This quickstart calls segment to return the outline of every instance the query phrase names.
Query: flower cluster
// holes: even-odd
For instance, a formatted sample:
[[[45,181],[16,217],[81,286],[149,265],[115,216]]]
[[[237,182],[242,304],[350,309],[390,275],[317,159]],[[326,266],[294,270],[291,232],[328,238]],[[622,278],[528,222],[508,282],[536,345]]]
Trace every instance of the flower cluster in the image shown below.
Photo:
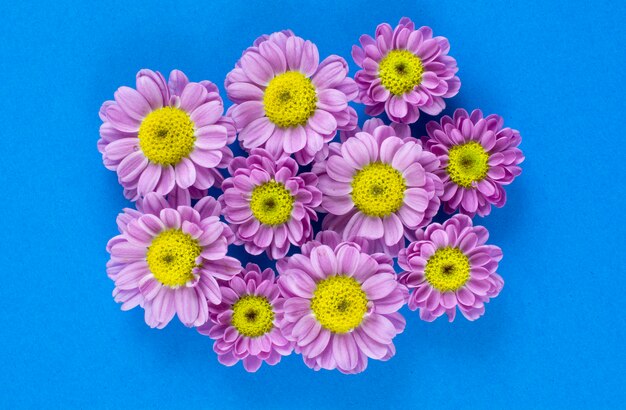
[[[488,229],[473,224],[471,217],[489,215],[492,206],[501,207],[507,202],[504,188],[521,173],[520,133],[503,125],[502,117],[457,109],[453,115],[429,122],[421,139],[409,127],[423,114],[438,116],[460,88],[456,60],[449,55],[449,41],[403,17],[395,28],[385,23],[378,26],[374,37],[362,35],[352,50],[353,61],[361,68],[351,79],[347,61],[334,54],[321,60],[317,46],[288,30],[261,36],[244,52],[224,81],[226,94],[232,104],[226,111],[217,86],[209,81],[191,82],[181,71],[173,70],[167,81],[161,73],[145,69],[138,71],[135,88],[121,87],[102,105],[99,147],[105,167],[116,172],[124,194],[135,206],[124,209],[117,219],[119,234],[108,241],[107,274],[114,283],[113,297],[125,311],[140,306],[150,327],[163,328],[174,318],[212,339],[218,362],[230,367],[241,361],[246,371],[255,372],[265,363],[273,366],[290,353],[300,354],[307,367],[351,374],[365,371],[369,359],[387,361],[395,355],[394,338],[405,330],[406,321],[400,309],[418,310],[421,320],[432,321],[444,314],[453,322],[458,309],[467,320],[476,320],[485,313],[485,304],[501,292],[504,282],[497,272],[502,250],[488,243]],[[264,254],[275,266],[261,268],[258,264],[240,261],[229,254],[230,246],[241,246],[249,256]],[[386,114],[386,118],[369,118],[359,128],[354,103],[364,103],[366,115]],[[442,223],[432,223],[440,210],[454,215]],[[231,148],[237,140],[243,155],[235,157]]]

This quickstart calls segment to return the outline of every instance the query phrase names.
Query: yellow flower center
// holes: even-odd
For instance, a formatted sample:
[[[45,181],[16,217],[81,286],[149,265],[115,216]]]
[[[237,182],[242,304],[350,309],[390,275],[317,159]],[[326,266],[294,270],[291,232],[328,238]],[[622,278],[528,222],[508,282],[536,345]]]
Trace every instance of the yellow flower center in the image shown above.
[[[188,156],[193,150],[196,138],[194,128],[194,123],[186,112],[177,108],[167,106],[151,112],[144,118],[140,126],[138,134],[140,147],[145,156],[153,163],[164,165],[174,165],[180,162],[181,159]]]
[[[264,92],[263,104],[266,116],[275,124],[283,128],[306,124],[308,120],[314,113],[316,109],[317,99],[316,90],[310,79],[305,76],[301,73],[296,71],[289,71],[278,75],[271,80]]]
[[[257,220],[266,225],[279,225],[289,221],[295,200],[295,199],[282,183],[273,180],[255,187],[252,192],[250,206],[253,214]]]
[[[451,291],[455,291],[462,287],[470,279],[470,265],[468,257],[462,253],[461,249],[455,248],[447,247],[439,249],[428,259],[425,270],[425,278],[430,285],[441,292]]]
[[[399,210],[403,203],[406,186],[405,180],[400,172],[395,169],[390,165],[379,162],[369,164],[355,174],[351,183],[352,189],[351,197],[355,205],[360,211],[369,216],[385,217]]]
[[[379,62],[379,77],[383,86],[391,93],[395,95],[401,95],[413,90],[414,87],[420,84],[424,70],[421,59],[409,51],[405,50],[392,50]]]
[[[149,269],[158,281],[164,285],[171,287],[178,287],[183,285],[193,279],[193,270],[196,266],[196,259],[201,253],[202,249],[198,242],[189,235],[177,229],[170,229],[162,232],[154,238],[148,248],[146,258]]]
[[[481,145],[474,140],[465,144],[453,146],[449,151],[449,161],[446,169],[452,181],[458,185],[468,188],[472,187],[472,182],[477,182],[485,178],[489,169],[488,163],[489,155]]]
[[[231,319],[231,323],[241,335],[253,338],[261,336],[273,330],[275,314],[270,303],[267,298],[260,296],[247,295],[240,298],[233,306],[233,314]]]
[[[323,327],[332,332],[337,333],[345,333],[350,331],[360,325],[367,310],[367,305],[368,301],[365,294],[360,285],[354,278],[346,276],[333,276],[318,282],[311,301],[311,309],[317,320]]]

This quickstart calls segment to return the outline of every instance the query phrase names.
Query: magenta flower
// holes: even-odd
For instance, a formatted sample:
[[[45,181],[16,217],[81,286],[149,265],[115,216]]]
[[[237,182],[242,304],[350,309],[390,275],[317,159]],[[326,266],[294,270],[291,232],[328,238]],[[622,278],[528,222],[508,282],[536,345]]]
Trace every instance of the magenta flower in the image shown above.
[[[185,326],[200,326],[208,320],[207,302],[218,305],[223,299],[217,280],[229,280],[242,269],[239,261],[227,255],[227,248],[234,238],[230,229],[218,219],[222,209],[214,198],[205,197],[192,208],[188,199],[168,202],[162,195],[151,193],[137,203],[138,210],[125,210],[117,219],[120,234],[109,241],[106,249],[111,255],[107,268],[108,275],[116,283],[113,295],[116,302],[122,303],[122,310],[128,310],[140,305],[145,311],[145,321],[150,327],[164,328],[176,314]]]
[[[236,237],[235,244],[244,244],[247,252],[256,256],[265,251],[270,258],[279,259],[286,255],[291,245],[300,246],[312,237],[311,220],[317,221],[317,215],[314,209],[321,204],[321,192],[317,189],[318,179],[314,173],[298,173],[298,165],[295,160],[289,157],[284,157],[276,161],[268,152],[262,149],[254,149],[248,158],[236,157],[228,167],[232,176],[224,181],[222,188],[225,193],[219,198],[223,206],[225,219],[230,223]]]
[[[519,165],[524,159],[522,151],[517,148],[521,141],[519,132],[510,128],[503,128],[503,119],[497,115],[491,115],[485,118],[480,110],[475,110],[470,114],[462,109],[457,109],[452,117],[444,116],[439,123],[431,120],[426,127],[429,138],[425,144],[426,149],[438,156],[441,163],[440,167],[436,172],[441,178],[444,184],[444,192],[441,198],[446,212],[451,213],[458,209],[462,213],[472,216],[476,215],[485,216],[490,213],[492,204],[500,208],[506,203],[506,194],[503,186],[511,183],[521,172]]]
[[[469,320],[475,320],[484,314],[485,308],[484,304],[499,294],[504,284],[503,280],[496,272],[499,262],[502,258],[502,251],[497,246],[485,245],[488,238],[488,230],[481,226],[473,226],[470,218],[465,215],[455,215],[442,225],[437,223],[432,224],[425,229],[416,232],[416,241],[400,252],[398,262],[401,268],[405,270],[401,275],[401,281],[411,290],[408,305],[411,310],[419,309],[421,320],[432,321],[446,312],[450,322],[454,320],[457,306],[463,315]]]
[[[290,30],[259,37],[253,46],[246,50],[226,79],[225,84],[228,97],[236,104],[228,110],[236,125],[242,147],[247,151],[259,147],[264,148],[276,158],[293,153],[300,164],[307,164],[324,153],[324,145],[332,139],[338,130],[348,130],[355,127],[357,118],[355,110],[347,105],[357,96],[357,86],[348,76],[348,65],[343,58],[333,55],[319,63],[318,49],[314,44],[294,35]]]
[[[210,320],[197,329],[202,334],[214,339],[214,350],[217,354],[219,362],[227,366],[232,366],[241,360],[247,372],[256,372],[264,362],[270,365],[278,364],[282,356],[289,355],[293,349],[293,343],[289,342],[282,334],[280,327],[283,317],[283,304],[284,300],[276,283],[276,278],[273,269],[266,269],[262,272],[256,264],[248,263],[244,270],[220,288],[224,299],[220,305],[209,305]]]
[[[324,219],[324,229],[334,230],[342,234],[344,240],[350,240],[356,237],[363,237],[373,242],[373,251],[383,251],[394,257],[404,245],[405,230],[411,231],[428,224],[439,208],[439,196],[443,191],[440,179],[434,173],[439,166],[436,156],[422,149],[421,142],[411,137],[407,125],[392,127],[379,124],[379,119],[365,123],[364,130],[347,139],[341,144],[331,143],[329,156],[327,160],[314,166],[314,171],[319,173],[319,187],[323,194],[322,207],[329,214]],[[396,134],[398,128],[402,138]]]
[[[404,16],[394,30],[388,23],[381,24],[376,28],[375,39],[366,34],[360,37],[361,47],[353,46],[352,55],[355,63],[363,69],[356,73],[355,78],[359,91],[356,101],[366,105],[366,113],[375,116],[385,111],[393,122],[413,123],[419,118],[420,110],[430,115],[438,115],[445,107],[444,98],[455,97],[460,87],[460,79],[455,75],[458,70],[456,60],[447,55],[451,46],[445,37],[433,37],[432,30],[428,27],[422,27],[416,30],[413,22]]]
[[[235,141],[235,129],[231,119],[223,116],[223,103],[216,86],[207,80],[197,83],[190,82],[182,72],[177,70],[172,71],[167,83],[160,73],[145,69],[137,72],[136,89],[121,86],[115,93],[115,101],[106,101],[99,112],[102,120],[98,149],[102,153],[105,166],[109,169],[117,172],[119,181],[124,188],[124,196],[133,201],[151,192],[167,195],[176,189],[188,189],[194,198],[202,198],[210,187],[220,184],[224,180],[216,168],[225,168],[232,158],[232,151],[226,146]]]
[[[344,373],[358,373],[366,369],[368,359],[387,360],[395,354],[393,338],[404,330],[405,320],[398,310],[404,305],[408,290],[398,282],[391,258],[383,254],[370,255],[363,252],[360,246],[352,242],[341,242],[337,233],[319,233],[316,243],[303,246],[303,254],[296,254],[276,264],[280,274],[278,282],[285,299],[283,333],[287,338],[295,342],[295,351],[303,356],[305,364],[314,369],[337,369]]]

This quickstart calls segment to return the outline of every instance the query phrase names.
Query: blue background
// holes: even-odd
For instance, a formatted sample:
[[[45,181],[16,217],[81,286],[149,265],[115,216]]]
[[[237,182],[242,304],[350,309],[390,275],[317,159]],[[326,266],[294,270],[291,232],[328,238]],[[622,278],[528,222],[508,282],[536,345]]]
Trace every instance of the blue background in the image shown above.
[[[3,186],[0,274],[0,407],[93,408],[202,407],[227,408],[389,408],[616,407],[624,404],[626,252],[624,248],[624,171],[626,6],[623,1],[593,0],[500,2],[496,1],[276,2],[224,1],[130,2],[4,1],[0,7],[0,176]],[[210,79],[220,85],[243,50],[259,35],[288,27],[317,44],[322,56],[335,53],[346,57],[355,71],[349,52],[362,33],[373,33],[377,24],[385,20],[395,25],[403,14],[449,38],[462,82],[460,94],[449,101],[445,114],[460,106],[503,115],[507,125],[521,130],[526,158],[523,173],[508,189],[508,205],[477,221],[490,229],[492,243],[502,246],[505,256],[499,271],[507,282],[501,295],[487,306],[486,316],[473,323],[466,321],[425,323],[407,309],[408,329],[396,338],[397,356],[387,363],[372,362],[364,374],[348,377],[335,372],[308,370],[297,355],[252,374],[217,364],[211,340],[173,321],[163,332],[147,328],[140,309],[123,313],[111,298],[112,284],[105,274],[105,243],[116,233],[115,216],[126,205],[114,174],[104,169],[97,149],[99,105],[120,85],[133,85],[136,70],[147,67],[167,73],[175,67],[184,70],[192,80]],[[423,120],[415,129],[422,134]]]

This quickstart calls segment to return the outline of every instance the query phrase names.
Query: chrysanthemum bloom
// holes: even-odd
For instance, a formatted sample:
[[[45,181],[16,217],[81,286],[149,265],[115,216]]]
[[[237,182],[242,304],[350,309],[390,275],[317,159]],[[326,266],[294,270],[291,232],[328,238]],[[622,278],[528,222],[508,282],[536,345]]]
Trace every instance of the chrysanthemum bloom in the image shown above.
[[[356,101],[367,105],[366,114],[377,115],[385,111],[393,122],[413,123],[419,118],[420,110],[431,115],[438,115],[445,107],[445,99],[456,95],[460,87],[460,81],[456,74],[458,70],[456,60],[447,55],[451,46],[445,37],[433,37],[432,30],[428,27],[422,27],[416,30],[413,22],[405,16],[393,30],[388,23],[381,24],[376,28],[375,39],[366,34],[360,37],[361,47],[353,46],[352,55],[355,63],[363,69],[356,73],[355,78],[359,91]]]
[[[368,359],[387,360],[396,354],[392,339],[404,330],[405,320],[398,311],[406,302],[407,288],[398,282],[390,257],[383,254],[370,255],[362,251],[358,244],[351,242],[339,242],[339,236],[335,233],[317,235],[318,243],[303,247],[303,254],[295,254],[277,265],[280,275],[278,281],[285,299],[283,333],[287,338],[295,342],[295,352],[302,354],[305,364],[314,369],[337,369],[344,373],[358,373],[366,368]]]
[[[264,361],[271,366],[277,364],[283,356],[290,354],[293,349],[293,343],[288,341],[279,329],[283,318],[283,298],[277,285],[273,269],[266,269],[262,272],[256,264],[248,263],[241,273],[234,277],[226,284],[221,287],[223,302],[219,305],[209,305],[210,320],[197,330],[202,334],[215,339],[214,350],[218,355],[219,362],[227,366],[232,366],[241,360],[245,369],[250,372],[256,372]]]
[[[108,275],[116,283],[113,295],[117,302],[123,303],[122,310],[129,310],[139,305],[145,309],[145,321],[150,327],[164,328],[175,315],[187,326],[200,326],[208,320],[207,301],[213,304],[221,304],[222,294],[217,280],[229,280],[242,269],[239,261],[227,255],[227,248],[234,238],[231,231],[219,218],[222,209],[214,198],[205,197],[192,208],[188,202],[170,203],[159,194],[151,193],[137,202],[138,210],[125,210],[117,219],[120,234],[109,241],[106,249],[111,255],[107,268]]]
[[[256,255],[266,251],[269,257],[279,259],[286,255],[291,245],[300,246],[312,237],[311,220],[317,221],[317,215],[314,209],[320,205],[322,196],[317,187],[318,179],[314,173],[298,173],[298,165],[295,160],[289,157],[284,157],[276,161],[267,151],[259,148],[253,150],[248,158],[236,157],[228,167],[232,176],[224,181],[222,188],[224,192],[220,199],[224,209],[224,215],[236,235],[236,244],[244,244],[247,252]]]
[[[452,117],[444,116],[439,123],[432,121],[428,123],[426,129],[430,138],[425,142],[425,148],[437,155],[440,161],[440,168],[437,172],[444,184],[444,192],[441,198],[446,212],[451,213],[458,209],[462,213],[472,216],[476,214],[483,216],[490,214],[492,204],[500,208],[506,203],[506,194],[503,186],[511,183],[521,172],[519,165],[524,159],[522,151],[517,148],[521,141],[519,132],[510,128],[503,128],[503,119],[497,115],[490,115],[485,118],[480,110],[475,110],[470,114],[462,109],[457,109]]]
[[[443,191],[440,179],[433,173],[440,167],[436,156],[422,149],[421,142],[411,137],[407,125],[398,127],[401,137],[397,135],[397,129],[374,122],[364,124],[365,130],[357,133],[341,144],[331,143],[329,158],[324,162],[315,164],[314,170],[320,177],[319,187],[323,194],[322,207],[329,214],[324,219],[324,228],[339,231],[345,241],[359,236],[372,240],[376,251],[383,251],[394,257],[404,245],[405,229],[411,231],[427,224],[437,212],[440,203],[439,198]]]
[[[469,216],[457,214],[443,224],[436,223],[416,232],[417,240],[400,252],[398,262],[401,268],[405,270],[401,275],[401,282],[407,285],[411,293],[408,303],[409,308],[413,310],[419,309],[421,320],[432,321],[446,312],[450,322],[454,320],[457,306],[463,315],[470,320],[475,320],[484,314],[485,308],[484,304],[498,295],[504,284],[503,280],[496,272],[502,253],[499,247],[485,244],[488,238],[488,231],[483,226],[473,226]]]
[[[227,145],[235,141],[235,129],[231,119],[223,116],[223,102],[215,85],[207,80],[197,83],[190,82],[182,72],[177,70],[171,71],[168,83],[160,73],[145,69],[137,72],[136,89],[121,86],[115,93],[115,101],[106,101],[99,112],[102,120],[98,149],[102,153],[105,167],[118,173],[118,178],[124,189],[124,195],[132,201],[152,191],[165,196],[176,189],[188,189],[195,199],[206,195],[206,190],[215,184],[219,185],[224,180],[216,168],[225,168],[233,155]]]
[[[332,139],[338,130],[349,130],[356,126],[356,112],[347,104],[357,96],[357,88],[354,80],[348,77],[348,65],[342,57],[332,55],[319,63],[318,49],[314,44],[294,35],[290,30],[259,37],[253,47],[248,48],[226,79],[225,84],[228,97],[236,104],[229,111],[236,124],[242,146],[246,151],[262,146],[276,158],[293,153],[300,164],[309,164],[316,155],[325,154],[324,145]]]

